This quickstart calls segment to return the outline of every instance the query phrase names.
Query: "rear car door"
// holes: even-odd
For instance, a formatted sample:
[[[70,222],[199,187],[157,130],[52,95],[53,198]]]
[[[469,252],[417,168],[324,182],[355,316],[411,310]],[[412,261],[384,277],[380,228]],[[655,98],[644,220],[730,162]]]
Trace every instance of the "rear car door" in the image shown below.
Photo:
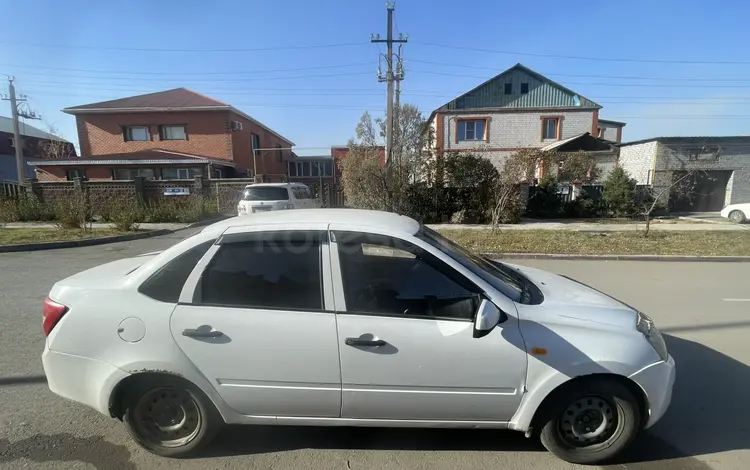
[[[320,230],[272,231],[233,232],[230,228],[199,262],[183,288],[178,305],[171,316],[170,326],[175,341],[231,408],[241,414],[266,416],[339,417],[341,390],[336,326],[331,289],[327,234],[323,225]]]
[[[512,301],[500,307],[508,313],[509,319],[483,338],[473,338],[473,321],[483,293],[479,287],[426,248],[405,240],[377,234],[333,230],[332,257],[342,380],[342,417],[356,419],[432,420],[449,421],[509,421],[517,410],[522,396],[526,374],[526,354]]]

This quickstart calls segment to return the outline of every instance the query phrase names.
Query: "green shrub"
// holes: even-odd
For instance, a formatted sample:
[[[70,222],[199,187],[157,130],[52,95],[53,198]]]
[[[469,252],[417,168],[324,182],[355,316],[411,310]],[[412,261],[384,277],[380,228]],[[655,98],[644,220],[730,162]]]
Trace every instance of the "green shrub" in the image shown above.
[[[55,219],[55,212],[54,208],[49,207],[42,202],[35,194],[28,194],[21,197],[16,201],[19,217],[19,221],[49,221]]]
[[[582,191],[575,200],[564,203],[562,209],[562,215],[566,217],[575,218],[584,218],[603,217],[606,213],[606,204],[600,201],[597,201],[591,198],[589,194],[584,191]]]
[[[16,200],[10,199],[0,199],[0,223],[16,222],[20,220],[20,216],[18,210],[18,205]]]
[[[53,206],[54,217],[59,227],[65,229],[85,229],[88,221],[91,221],[91,211],[87,195],[83,192],[78,192],[56,202]]]
[[[143,211],[143,222],[154,223],[182,223],[195,222],[199,220],[203,217],[205,204],[203,198],[192,198],[182,199],[174,197],[157,199],[146,204]]]
[[[609,211],[616,217],[625,217],[633,215],[635,211],[635,201],[636,181],[632,179],[624,169],[617,167],[608,176],[604,184],[604,188],[602,198],[607,203]]]
[[[139,221],[143,219],[143,209],[137,201],[128,198],[127,200],[115,201],[107,205],[108,219],[112,224],[112,227],[121,231],[133,231],[139,228]]]
[[[558,194],[558,185],[554,176],[545,176],[539,183],[528,202],[527,209],[529,217],[552,218],[560,216],[562,208],[562,201]]]

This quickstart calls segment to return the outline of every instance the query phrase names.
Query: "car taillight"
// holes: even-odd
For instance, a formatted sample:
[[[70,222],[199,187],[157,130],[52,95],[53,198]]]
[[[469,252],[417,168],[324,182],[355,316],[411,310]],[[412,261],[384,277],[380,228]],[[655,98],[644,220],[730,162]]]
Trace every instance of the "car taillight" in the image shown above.
[[[48,336],[59,321],[69,308],[56,302],[47,297],[43,304],[43,320],[42,325],[45,336]]]

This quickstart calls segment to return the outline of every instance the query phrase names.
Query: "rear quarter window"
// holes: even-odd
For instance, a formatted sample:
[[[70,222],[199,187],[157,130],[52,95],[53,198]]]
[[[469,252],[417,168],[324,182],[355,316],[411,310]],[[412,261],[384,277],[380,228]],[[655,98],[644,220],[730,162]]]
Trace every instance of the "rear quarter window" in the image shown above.
[[[180,254],[163,266],[139,286],[138,292],[151,298],[162,302],[173,303],[177,303],[183,287],[187,279],[197,264],[216,240],[213,239],[197,245]]]

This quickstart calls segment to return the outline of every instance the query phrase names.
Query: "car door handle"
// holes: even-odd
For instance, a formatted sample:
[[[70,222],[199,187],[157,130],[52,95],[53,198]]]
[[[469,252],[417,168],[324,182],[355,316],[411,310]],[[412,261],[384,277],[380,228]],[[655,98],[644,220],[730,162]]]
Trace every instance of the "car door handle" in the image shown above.
[[[386,345],[386,341],[378,339],[379,340],[366,340],[358,338],[345,338],[345,344],[349,346],[359,346],[374,347],[378,347]]]
[[[223,334],[222,332],[217,330],[199,329],[185,329],[182,333],[183,336],[195,338],[216,338],[222,336]]]

